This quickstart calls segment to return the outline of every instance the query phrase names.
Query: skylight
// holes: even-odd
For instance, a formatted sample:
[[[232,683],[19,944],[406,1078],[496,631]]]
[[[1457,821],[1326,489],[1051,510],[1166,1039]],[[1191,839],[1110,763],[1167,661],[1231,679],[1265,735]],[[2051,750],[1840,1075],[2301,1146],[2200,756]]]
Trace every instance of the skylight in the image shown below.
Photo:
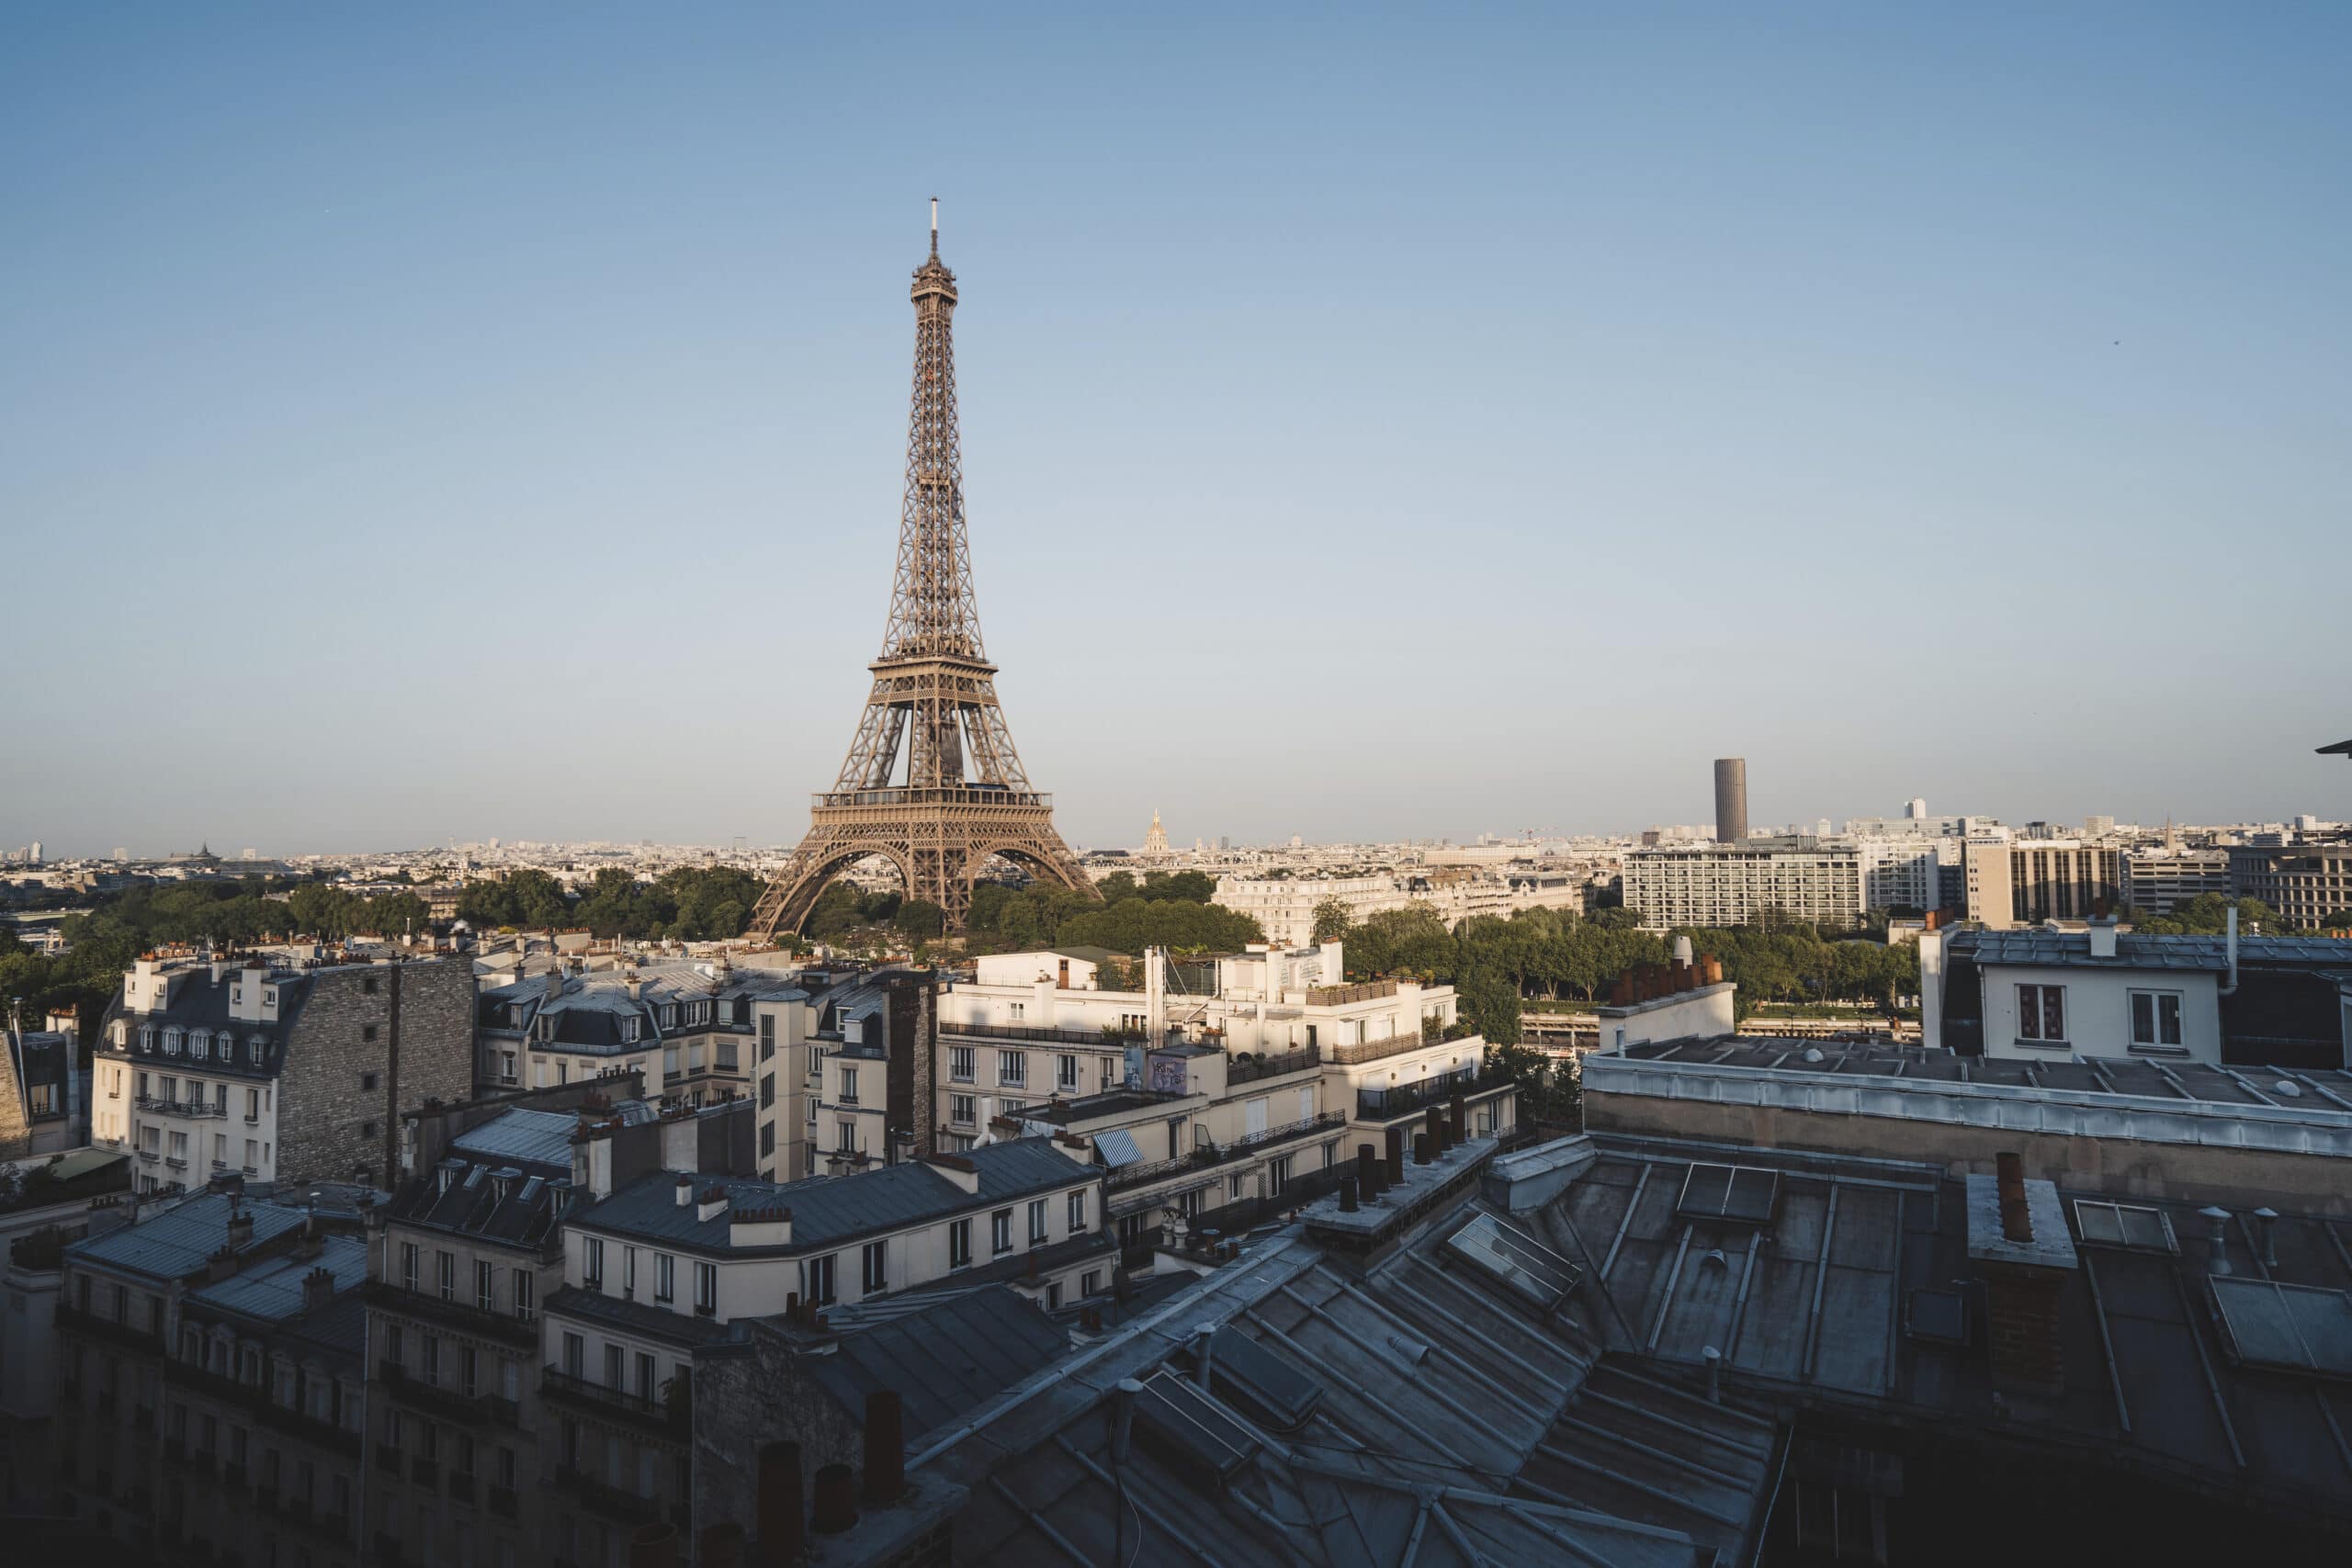
[[[1229,1326],[1218,1329],[1213,1338],[1213,1379],[1218,1393],[1250,1417],[1278,1431],[1295,1431],[1305,1426],[1319,1404],[1323,1386],[1273,1349]]]
[[[2076,1225],[2084,1244],[2176,1254],[2179,1248],[2166,1215],[2155,1208],[2079,1199],[2075,1201]]]
[[[2281,1284],[2256,1279],[2211,1276],[2208,1281],[2225,1340],[2233,1357],[2245,1365],[2309,1375],[2352,1379],[2352,1293],[2324,1288]]]
[[[1258,1439],[1173,1371],[1164,1369],[1146,1381],[1135,1404],[1135,1416],[1146,1433],[1177,1463],[1200,1467],[1227,1481],[1245,1466],[1260,1447]]]
[[[1489,1213],[1480,1213],[1449,1238],[1444,1246],[1453,1254],[1476,1266],[1480,1272],[1544,1313],[1550,1313],[1576,1286],[1581,1277],[1578,1268],[1521,1230]]]
[[[1770,1222],[1777,1194],[1778,1173],[1770,1169],[1695,1162],[1689,1168],[1676,1211],[1684,1219],[1707,1219],[1761,1225]]]

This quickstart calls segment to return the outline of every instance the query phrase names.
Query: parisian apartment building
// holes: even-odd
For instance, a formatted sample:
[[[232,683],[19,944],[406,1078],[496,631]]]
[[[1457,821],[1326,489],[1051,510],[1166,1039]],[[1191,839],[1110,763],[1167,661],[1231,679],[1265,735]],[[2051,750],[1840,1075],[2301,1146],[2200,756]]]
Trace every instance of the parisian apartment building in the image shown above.
[[[94,1145],[131,1154],[136,1190],[144,1193],[203,1190],[216,1177],[235,1176],[249,1185],[351,1181],[389,1188],[398,1168],[398,1111],[403,1107],[467,1099],[474,1082],[474,987],[468,961],[446,956],[351,963],[270,952],[244,958],[142,955],[127,973],[94,1041],[91,1135]]]

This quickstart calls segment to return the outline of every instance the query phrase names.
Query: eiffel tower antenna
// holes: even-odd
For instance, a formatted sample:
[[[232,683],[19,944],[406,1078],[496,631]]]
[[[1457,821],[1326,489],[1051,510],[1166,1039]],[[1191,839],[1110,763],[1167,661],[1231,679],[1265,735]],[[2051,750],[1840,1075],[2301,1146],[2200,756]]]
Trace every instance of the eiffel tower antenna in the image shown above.
[[[1091,894],[1093,886],[1051,824],[1051,797],[1031,789],[999,705],[976,611],[963,493],[952,339],[957,285],[937,253],[937,201],[933,197],[930,256],[913,274],[916,341],[907,466],[892,596],[868,702],[832,790],[814,796],[810,831],[763,893],[749,927],[754,936],[798,930],[827,883],[855,861],[877,854],[898,866],[909,898],[930,900],[945,909],[950,929],[962,930],[969,911],[973,881],[994,855],[1011,858],[1043,878]]]

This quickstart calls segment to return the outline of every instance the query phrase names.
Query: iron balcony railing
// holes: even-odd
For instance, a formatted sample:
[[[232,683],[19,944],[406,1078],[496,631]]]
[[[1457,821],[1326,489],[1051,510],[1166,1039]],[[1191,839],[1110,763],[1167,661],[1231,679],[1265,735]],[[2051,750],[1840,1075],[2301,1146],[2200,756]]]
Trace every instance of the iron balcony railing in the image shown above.
[[[519,1423],[519,1407],[516,1402],[485,1392],[468,1393],[459,1389],[431,1383],[410,1375],[401,1363],[383,1359],[379,1366],[379,1381],[401,1401],[434,1411],[452,1420],[477,1425],[492,1420],[510,1426]]]
[[[1108,1038],[1102,1031],[1039,1026],[959,1022],[942,1020],[938,1027],[942,1036],[1029,1042],[1103,1045]]]
[[[648,1396],[633,1393],[549,1366],[546,1368],[542,1384],[543,1396],[599,1413],[622,1417],[642,1425],[682,1433],[691,1428],[690,1399],[684,1387],[674,1382],[663,1384],[668,1396]]]
[[[1018,806],[1051,809],[1051,794],[984,785],[957,787],[899,787],[815,793],[811,801],[818,809],[904,806]]]
[[[149,1113],[188,1117],[224,1118],[229,1114],[226,1102],[168,1100],[153,1096],[137,1096],[136,1100],[137,1108]]]
[[[1227,1145],[1202,1145],[1186,1155],[1169,1159],[1113,1168],[1105,1178],[1106,1190],[1116,1191],[1148,1184],[1195,1170],[1211,1168],[1248,1156],[1268,1147],[1344,1127],[1349,1118],[1340,1113],[1327,1111],[1307,1119],[1271,1127],[1247,1135]]]
[[[1357,1120],[1385,1121],[1425,1110],[1429,1106],[1447,1104],[1455,1094],[1466,1095],[1504,1086],[1506,1079],[1481,1080],[1476,1069],[1463,1068],[1410,1083],[1384,1088],[1360,1088],[1357,1097]]]
[[[1229,1059],[1227,1070],[1227,1086],[1238,1085],[1318,1066],[1322,1059],[1320,1051],[1316,1046],[1306,1046],[1276,1055],[1261,1055],[1252,1058],[1236,1057]]]

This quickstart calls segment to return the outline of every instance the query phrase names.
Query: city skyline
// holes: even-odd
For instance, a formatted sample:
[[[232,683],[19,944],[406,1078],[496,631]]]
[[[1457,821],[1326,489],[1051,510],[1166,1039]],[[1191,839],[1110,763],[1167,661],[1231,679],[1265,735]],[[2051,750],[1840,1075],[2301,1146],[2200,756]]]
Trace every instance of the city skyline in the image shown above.
[[[1329,28],[1234,15],[1212,28],[937,26],[946,72],[921,127],[888,110],[899,32],[721,11],[552,35],[514,18],[465,17],[447,39],[356,16],[239,28],[155,11],[130,52],[91,16],[15,17],[0,61],[0,187],[23,222],[22,288],[0,304],[0,401],[17,437],[0,473],[18,614],[0,777],[0,842],[342,851],[498,837],[791,843],[829,779],[883,611],[903,434],[904,288],[934,194],[965,294],[961,373],[978,596],[1029,761],[1074,841],[1131,842],[1159,804],[1177,838],[1371,840],[1706,820],[1708,760],[1746,755],[1758,823],[1892,813],[1909,796],[2009,819],[2266,820],[2347,813],[2332,634],[2352,541],[2339,518],[2347,309],[2326,262],[2343,239],[2335,11],[2212,19],[2184,8],[2038,25],[2028,46],[1991,19],[1721,17],[1703,30],[1565,16]]]

